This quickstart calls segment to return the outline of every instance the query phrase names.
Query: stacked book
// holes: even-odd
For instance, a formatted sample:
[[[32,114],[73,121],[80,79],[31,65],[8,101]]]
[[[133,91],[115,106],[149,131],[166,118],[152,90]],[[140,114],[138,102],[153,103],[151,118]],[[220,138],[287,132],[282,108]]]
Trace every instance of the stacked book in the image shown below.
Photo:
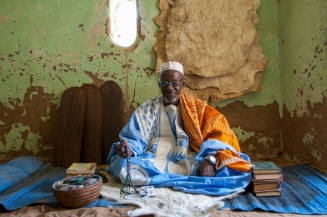
[[[280,196],[283,182],[283,174],[281,173],[281,169],[273,162],[255,162],[254,165],[252,172],[253,172],[253,177],[252,182],[253,186],[253,191],[256,196]]]

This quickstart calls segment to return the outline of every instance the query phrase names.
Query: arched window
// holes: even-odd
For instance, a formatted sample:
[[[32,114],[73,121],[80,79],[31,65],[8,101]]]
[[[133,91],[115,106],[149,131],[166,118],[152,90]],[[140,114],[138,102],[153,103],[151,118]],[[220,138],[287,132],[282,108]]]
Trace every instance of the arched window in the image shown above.
[[[135,42],[137,34],[137,9],[136,0],[110,0],[110,6],[109,4],[110,12],[109,10],[110,16],[110,35],[112,42],[122,47],[129,47]]]

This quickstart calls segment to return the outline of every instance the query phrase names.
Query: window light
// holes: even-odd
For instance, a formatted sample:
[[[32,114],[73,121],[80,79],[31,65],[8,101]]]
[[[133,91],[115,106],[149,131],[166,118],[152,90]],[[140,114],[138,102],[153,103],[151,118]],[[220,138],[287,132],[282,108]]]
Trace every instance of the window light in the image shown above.
[[[128,47],[132,45],[136,39],[137,31],[137,9],[136,0],[110,0],[110,6],[109,4],[110,12],[110,36],[112,41],[119,46],[124,47]]]

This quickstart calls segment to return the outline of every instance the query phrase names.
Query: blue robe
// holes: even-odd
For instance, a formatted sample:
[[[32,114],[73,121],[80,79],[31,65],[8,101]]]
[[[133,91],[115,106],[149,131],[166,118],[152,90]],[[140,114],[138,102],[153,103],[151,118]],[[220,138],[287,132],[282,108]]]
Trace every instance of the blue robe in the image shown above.
[[[251,173],[242,172],[234,170],[225,166],[216,170],[216,177],[205,177],[195,176],[196,170],[203,160],[206,155],[221,150],[231,150],[239,155],[245,160],[250,161],[249,157],[243,153],[237,152],[234,148],[227,144],[215,139],[205,141],[201,146],[199,153],[192,152],[189,148],[189,139],[183,128],[183,123],[178,107],[164,108],[162,97],[156,97],[147,101],[134,111],[129,121],[119,134],[120,140],[126,140],[134,154],[131,158],[131,165],[130,169],[132,181],[136,185],[153,185],[157,187],[170,187],[184,192],[219,196],[233,193],[248,186],[251,180]],[[122,180],[125,178],[127,169],[127,160],[118,156],[114,148],[120,143],[117,142],[112,145],[107,161],[109,165],[108,170],[116,177]]]

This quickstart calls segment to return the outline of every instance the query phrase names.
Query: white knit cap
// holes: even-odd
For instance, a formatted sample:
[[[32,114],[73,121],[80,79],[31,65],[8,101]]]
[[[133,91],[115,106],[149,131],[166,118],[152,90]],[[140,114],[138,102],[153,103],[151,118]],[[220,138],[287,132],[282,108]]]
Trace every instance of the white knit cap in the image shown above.
[[[170,70],[174,70],[178,71],[183,74],[184,74],[183,68],[182,64],[176,61],[170,61],[163,63],[160,65],[159,73],[160,75],[163,71]]]

